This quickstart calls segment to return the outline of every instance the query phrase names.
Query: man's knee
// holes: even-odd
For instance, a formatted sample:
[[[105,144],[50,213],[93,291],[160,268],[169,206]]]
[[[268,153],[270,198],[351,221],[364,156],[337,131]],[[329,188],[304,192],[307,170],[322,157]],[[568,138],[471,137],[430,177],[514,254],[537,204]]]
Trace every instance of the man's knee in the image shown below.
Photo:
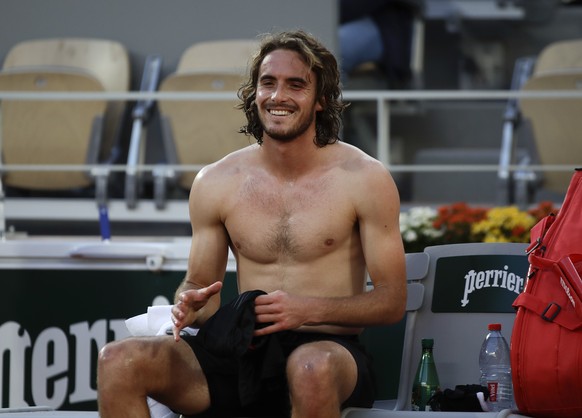
[[[357,380],[357,367],[353,358],[347,349],[340,345],[329,341],[323,341],[315,343],[306,344],[295,350],[288,359],[287,366],[287,376],[291,394],[303,398],[333,401],[340,403],[349,397],[353,391]]]
[[[120,371],[125,359],[125,363],[131,364],[130,358],[127,341],[121,341],[111,342],[107,344],[99,351],[98,358],[98,378],[106,374],[116,374]]]
[[[124,354],[128,352],[131,346],[130,343],[131,339],[125,339],[123,340],[110,342],[105,345],[99,352],[98,361],[106,364],[111,362],[118,361]]]
[[[135,373],[147,366],[148,362],[148,358],[151,359],[148,348],[148,343],[139,339],[130,338],[122,340],[111,342],[107,344],[99,351],[98,360],[98,376],[107,375],[109,379],[115,376],[122,376],[126,380],[131,379]]]
[[[326,345],[312,344],[307,344],[296,349],[289,358],[287,364],[287,373],[289,384],[293,386],[295,382],[298,386],[313,385],[325,387],[329,387],[329,382],[334,380],[334,353]]]

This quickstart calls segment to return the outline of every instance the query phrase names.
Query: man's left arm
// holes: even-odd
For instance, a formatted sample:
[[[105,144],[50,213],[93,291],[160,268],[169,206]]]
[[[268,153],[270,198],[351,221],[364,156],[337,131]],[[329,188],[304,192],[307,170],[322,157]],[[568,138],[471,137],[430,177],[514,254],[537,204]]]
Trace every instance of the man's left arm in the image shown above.
[[[406,278],[405,255],[399,227],[400,202],[397,188],[390,174],[380,162],[373,161],[364,172],[365,178],[359,180],[361,184],[366,184],[366,187],[355,188],[355,201],[360,233],[360,237],[367,270],[374,288],[346,300],[344,312],[340,309],[333,313],[337,325],[356,326],[365,326],[397,323],[404,316],[407,293]]]

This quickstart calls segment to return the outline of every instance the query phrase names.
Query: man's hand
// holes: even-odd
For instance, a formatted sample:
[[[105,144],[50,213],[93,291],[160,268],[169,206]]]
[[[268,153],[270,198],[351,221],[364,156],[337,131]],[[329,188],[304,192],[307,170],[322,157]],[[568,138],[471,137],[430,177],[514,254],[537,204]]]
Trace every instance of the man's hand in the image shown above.
[[[305,298],[300,298],[281,291],[276,291],[265,295],[261,295],[255,298],[255,311],[257,323],[273,323],[262,328],[255,330],[254,335],[261,336],[280,331],[295,329],[305,324],[306,319],[304,305],[300,302]]]
[[[212,296],[220,292],[222,286],[222,282],[216,282],[206,288],[186,290],[179,294],[178,301],[172,308],[173,336],[177,342],[180,338],[180,331],[184,328],[189,326],[196,320],[198,311],[204,307]]]

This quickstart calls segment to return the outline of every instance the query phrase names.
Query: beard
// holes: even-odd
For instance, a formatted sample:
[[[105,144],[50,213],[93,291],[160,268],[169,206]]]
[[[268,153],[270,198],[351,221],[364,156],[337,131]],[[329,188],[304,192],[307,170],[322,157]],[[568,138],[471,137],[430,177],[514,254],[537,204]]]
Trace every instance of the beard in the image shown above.
[[[299,121],[294,125],[287,129],[280,129],[276,126],[272,128],[267,127],[261,117],[260,119],[263,130],[263,132],[271,138],[278,141],[285,142],[289,142],[300,136],[306,132],[309,128],[315,119],[315,114],[310,112],[309,116]]]

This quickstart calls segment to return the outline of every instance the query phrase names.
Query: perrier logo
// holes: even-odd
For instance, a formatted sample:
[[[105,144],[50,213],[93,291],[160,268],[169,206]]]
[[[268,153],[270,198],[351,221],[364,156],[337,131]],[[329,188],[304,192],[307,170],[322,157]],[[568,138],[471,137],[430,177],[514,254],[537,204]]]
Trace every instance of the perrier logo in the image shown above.
[[[464,276],[465,280],[465,286],[463,298],[461,300],[461,306],[464,307],[470,302],[469,296],[474,292],[483,289],[491,287],[505,289],[518,295],[524,287],[524,279],[523,277],[508,270],[510,266],[506,265],[502,269],[496,270],[483,270],[481,271],[471,270]]]
[[[473,255],[467,256],[442,257],[437,259],[432,304],[432,312],[514,312],[512,304],[516,297],[523,289],[529,265],[525,255]]]

